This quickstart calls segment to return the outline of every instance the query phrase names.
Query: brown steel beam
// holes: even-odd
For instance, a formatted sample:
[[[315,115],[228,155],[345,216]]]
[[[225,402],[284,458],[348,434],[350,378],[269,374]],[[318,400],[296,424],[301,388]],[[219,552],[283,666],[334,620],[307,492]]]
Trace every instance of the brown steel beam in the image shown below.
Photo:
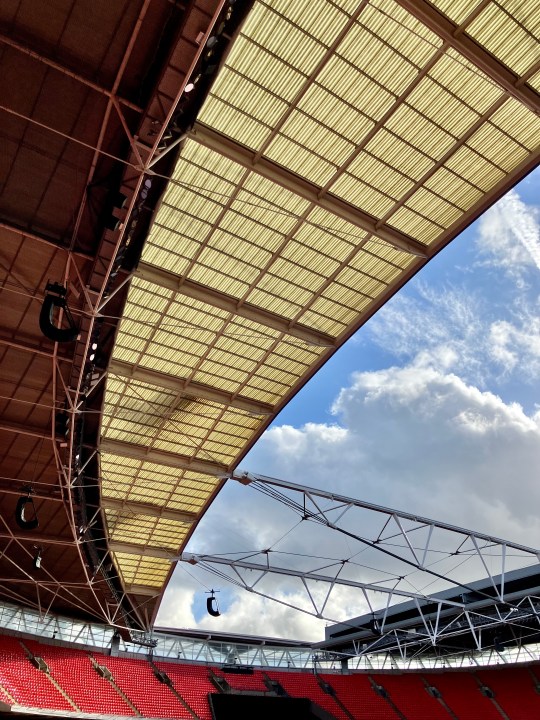
[[[15,225],[10,224],[0,220],[0,229],[2,229],[12,233],[18,235],[24,239],[28,239],[40,243],[47,245],[58,251],[68,253],[86,260],[91,260],[95,259],[91,255],[77,251],[72,250],[68,247],[61,245],[53,239],[25,230]]]
[[[396,0],[400,5],[455,49],[489,77],[508,93],[535,113],[540,115],[540,95],[531,87],[525,84],[525,79],[520,77],[466,33],[466,28],[459,26],[425,0]]]
[[[188,457],[171,452],[149,448],[139,445],[106,438],[102,438],[99,451],[122,457],[127,457],[139,460],[175,468],[187,470],[212,476],[221,476],[227,474],[229,468],[224,464],[191,457]]]
[[[311,345],[326,347],[335,347],[335,338],[327,334],[298,323],[293,323],[288,319],[249,303],[242,303],[234,297],[207,287],[194,281],[188,280],[167,270],[142,262],[134,273],[138,277],[153,284],[163,287],[239,316],[262,325],[297,338]]]
[[[375,235],[396,248],[420,257],[427,257],[428,251],[426,245],[390,226],[379,222],[376,218],[335,196],[326,194],[320,196],[321,188],[290,171],[263,157],[257,160],[255,152],[203,124],[198,122],[189,136],[191,139],[281,186],[311,202],[315,206],[323,209],[361,229]]]
[[[224,405],[234,407],[255,415],[269,415],[273,414],[273,408],[270,404],[262,403],[247,397],[235,395],[211,386],[183,379],[172,375],[138,366],[125,362],[113,359],[108,366],[108,372],[121,377],[135,380],[196,398],[201,398]]]
[[[132,584],[130,585],[125,585],[124,587],[127,594],[134,595],[140,595],[152,597],[158,597],[161,593],[161,588],[155,588],[150,586],[142,585]]]
[[[59,355],[54,356],[53,350],[49,350],[26,343],[16,342],[10,339],[5,338],[0,338],[0,346],[6,346],[18,350],[50,358],[51,360],[54,358],[60,362],[72,362],[72,357],[66,357]]]
[[[41,439],[52,441],[51,430],[48,431],[40,428],[33,428],[29,426],[2,422],[0,425],[0,431],[16,434],[21,434]]]
[[[48,535],[41,532],[37,529],[34,533],[26,532],[18,530],[11,533],[4,531],[0,531],[0,539],[11,539],[19,541],[30,542],[39,545],[50,545],[75,546],[75,542],[74,538],[52,535]]]
[[[129,108],[142,114],[143,109],[139,106],[124,98],[114,95],[114,93],[99,85],[93,81],[76,73],[57,62],[38,53],[24,45],[1,33],[0,34],[0,42],[22,53],[47,66],[52,68],[78,82],[109,98],[117,97],[118,102]]]
[[[101,504],[103,508],[117,511],[128,514],[139,515],[143,515],[171,520],[181,523],[190,524],[194,522],[197,518],[197,513],[166,508],[152,504],[129,500],[122,500],[115,498],[102,497]]]
[[[121,541],[110,540],[108,544],[110,550],[116,553],[120,553],[148,557],[160,558],[169,560],[178,555],[178,548],[170,548],[145,545],[139,545],[135,543],[119,542]]]
[[[0,494],[27,495],[25,488],[29,486],[33,487],[32,498],[42,500],[49,500],[57,502],[63,502],[60,487],[52,485],[49,493],[35,488],[30,480],[26,480],[19,478],[10,478],[2,477],[0,480]]]

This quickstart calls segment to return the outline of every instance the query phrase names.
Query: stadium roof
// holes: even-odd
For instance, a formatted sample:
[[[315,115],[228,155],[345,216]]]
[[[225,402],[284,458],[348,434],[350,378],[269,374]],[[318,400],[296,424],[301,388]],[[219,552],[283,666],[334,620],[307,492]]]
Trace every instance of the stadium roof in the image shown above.
[[[30,403],[31,413],[14,412],[15,402],[5,404],[4,431],[15,437],[5,457],[5,478],[22,477],[33,483],[43,468],[48,495],[42,502],[55,534],[66,534],[57,558],[59,576],[70,553],[81,552],[73,534],[84,508],[84,529],[99,526],[83,540],[99,552],[82,560],[101,579],[112,556],[120,578],[107,577],[105,593],[117,604],[131,598],[138,623],[150,624],[172,567],[170,560],[185,545],[199,518],[228,475],[284,405],[315,372],[377,310],[436,253],[539,162],[540,21],[535,2],[388,0],[325,2],[196,3],[168,23],[169,54],[163,48],[160,71],[144,72],[164,23],[156,2],[139,3],[142,17],[121,20],[105,3],[91,32],[102,40],[91,59],[87,22],[77,1],[66,4],[64,22],[75,23],[81,56],[51,52],[31,14],[4,18],[3,78],[21,77],[21,58],[28,63],[28,86],[21,81],[1,121],[11,128],[18,172],[6,172],[2,209],[10,227],[5,230],[11,282],[32,290],[34,300],[8,313],[6,337],[10,379],[2,395]],[[85,289],[99,271],[94,256],[104,259],[95,302],[73,351],[57,345],[55,353],[86,360],[98,327],[100,363],[84,388],[78,375],[76,397],[89,412],[84,429],[70,429],[68,473],[59,481],[53,450],[61,444],[53,439],[36,454],[40,435],[51,435],[52,407],[61,408],[61,372],[50,388],[50,345],[38,340],[36,301],[49,277],[71,281],[84,317]],[[119,185],[128,207],[117,210],[108,194],[99,213],[73,225],[74,207],[83,214],[98,157],[118,169],[111,156],[124,158]],[[129,33],[136,27],[138,67],[123,64],[133,85],[143,77],[148,88],[141,122],[131,99],[110,125],[110,93],[131,95],[113,79],[130,51]],[[64,72],[69,65],[110,87],[91,111],[72,95],[82,83]],[[43,73],[69,81],[38,114],[41,93],[52,92]],[[106,230],[99,248],[91,235],[105,228],[107,211],[119,217],[120,227]],[[3,524],[11,527],[16,494],[2,499]],[[22,582],[6,594],[35,602],[35,582],[27,593]],[[108,152],[94,155],[72,139],[92,130],[88,143]],[[116,59],[106,76],[99,75],[107,46]],[[79,254],[64,265],[69,236]],[[46,170],[36,164],[31,143],[38,143]],[[74,567],[80,583],[87,588],[91,573]],[[83,450],[83,472],[72,455],[77,442]],[[21,543],[6,530],[7,542],[20,554]],[[93,605],[86,610],[104,616],[103,599]],[[125,28],[109,47],[116,22]],[[28,359],[27,336],[39,352]],[[50,245],[36,245],[35,235],[46,235]],[[51,495],[62,487],[64,505]],[[133,212],[140,237],[133,241]],[[29,141],[24,130],[39,134]]]

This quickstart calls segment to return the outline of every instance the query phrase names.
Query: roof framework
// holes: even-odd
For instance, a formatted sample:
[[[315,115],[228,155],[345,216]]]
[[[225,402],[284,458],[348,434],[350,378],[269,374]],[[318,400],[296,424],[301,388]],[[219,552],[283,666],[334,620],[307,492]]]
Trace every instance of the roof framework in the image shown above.
[[[2,158],[0,196],[4,315],[0,332],[2,485],[0,572],[11,578],[2,591],[7,599],[122,624],[150,625],[170,571],[169,551],[185,547],[196,523],[231,471],[279,411],[320,366],[429,259],[538,162],[540,64],[535,0],[511,6],[484,0],[422,2],[363,0],[234,3],[195,0],[185,9],[155,0],[100,5],[91,18],[78,0],[64,0],[36,15],[32,0],[22,0],[17,11],[7,4],[0,9],[1,133],[6,149]],[[38,332],[38,316],[47,280],[65,281],[81,335],[68,347],[50,342]],[[31,483],[43,533],[66,541],[48,544],[43,577],[28,570],[36,543],[13,532],[16,495]],[[55,417],[65,406],[73,421],[67,439],[56,437]],[[215,50],[205,45],[212,32],[219,39]],[[124,208],[114,204],[118,190],[126,197]],[[99,334],[98,361],[89,360]]]
[[[292,526],[283,534],[282,518],[270,507],[279,538],[270,547],[238,548],[233,553],[222,547],[218,555],[183,553],[178,559],[245,590],[335,624],[326,630],[326,639],[315,647],[344,657],[375,653],[399,652],[405,658],[426,653],[444,653],[467,650],[481,651],[493,646],[520,645],[539,641],[540,550],[524,545],[413,514],[283,480],[245,472],[231,478],[268,498],[274,506],[278,502],[294,517]],[[305,538],[303,534],[307,525],[314,527]]]
[[[178,470],[189,468],[188,458],[233,469],[272,419],[330,355],[384,303],[421,266],[538,162],[538,48],[534,1],[506,11],[493,2],[441,3],[396,3],[388,1],[284,4],[277,1],[255,3],[237,36],[192,129],[182,141],[182,149],[135,272],[110,367],[123,369],[124,378],[109,375],[103,424],[102,459],[106,488],[113,486],[121,458],[120,447],[109,442],[138,443],[130,469],[121,468],[127,487],[142,488],[152,457],[152,485],[168,503],[191,499],[181,474],[171,488],[171,461],[158,453],[178,454]],[[221,485],[219,469],[196,478],[208,489],[202,511]],[[160,588],[170,572],[165,568],[151,580]],[[138,582],[136,567],[130,558],[129,582]],[[190,531],[174,537],[185,547]],[[515,43],[512,33],[518,26],[520,41]]]

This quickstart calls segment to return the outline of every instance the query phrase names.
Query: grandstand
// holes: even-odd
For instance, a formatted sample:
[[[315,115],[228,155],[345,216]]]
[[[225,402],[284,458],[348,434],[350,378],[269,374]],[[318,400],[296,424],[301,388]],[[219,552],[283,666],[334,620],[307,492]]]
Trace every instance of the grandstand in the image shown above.
[[[5,716],[200,718],[242,717],[397,718],[531,718],[539,715],[537,550],[349,498],[235,470],[242,459],[280,411],[330,357],[422,267],[539,163],[540,48],[537,0],[56,0],[6,0],[0,4],[0,231],[2,262],[0,477],[0,715]],[[395,523],[403,547],[391,557],[423,573],[433,537],[458,538],[478,564],[475,578],[440,572],[433,595],[417,595],[373,577],[354,578],[340,571],[340,583],[365,598],[371,612],[329,627],[325,639],[316,644],[154,627],[163,594],[177,563],[186,560],[212,568],[225,558],[187,556],[184,549],[208,507],[228,480],[281,498],[327,530],[346,532],[327,510],[343,505]],[[277,567],[267,554],[244,565],[227,560],[231,568],[295,575],[304,582],[339,582],[301,568]],[[410,532],[425,529],[424,559],[407,556]],[[482,552],[488,546],[498,553],[497,571],[488,571]]]

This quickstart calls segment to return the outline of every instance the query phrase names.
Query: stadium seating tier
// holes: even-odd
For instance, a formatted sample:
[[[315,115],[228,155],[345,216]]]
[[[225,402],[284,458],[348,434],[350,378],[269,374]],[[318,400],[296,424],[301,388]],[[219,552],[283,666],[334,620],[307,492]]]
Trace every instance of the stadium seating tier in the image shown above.
[[[266,679],[276,680],[290,697],[306,698],[315,703],[337,720],[440,720],[502,720],[531,720],[540,716],[540,685],[536,672],[538,665],[518,666],[442,672],[437,672],[318,674],[305,670],[254,669],[253,674],[227,673],[222,668],[186,662],[127,657],[114,657],[93,651],[1,635],[0,640],[0,701],[11,705],[60,711],[67,716],[75,711],[113,715],[120,717],[139,715],[143,717],[213,720],[208,695],[220,692],[211,679],[215,675],[226,680],[232,693],[266,696],[270,693]],[[44,659],[47,670],[35,668],[31,657]],[[109,670],[111,678],[101,677],[96,670],[96,663]],[[156,669],[165,672],[171,686],[156,677]],[[493,697],[486,697],[486,687],[493,693]]]

